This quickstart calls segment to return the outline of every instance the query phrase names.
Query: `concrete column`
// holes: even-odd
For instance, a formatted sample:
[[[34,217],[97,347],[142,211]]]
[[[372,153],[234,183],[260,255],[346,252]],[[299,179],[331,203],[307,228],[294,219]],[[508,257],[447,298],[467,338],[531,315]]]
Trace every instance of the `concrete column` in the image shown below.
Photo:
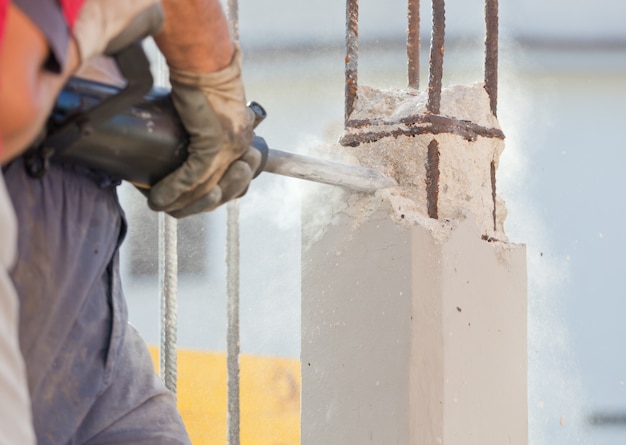
[[[443,227],[444,236],[418,224],[407,227],[393,222],[386,211],[378,211],[355,229],[353,218],[343,215],[330,225],[320,240],[303,252],[302,303],[302,444],[377,444],[454,445],[527,444],[526,345],[526,275],[524,247],[482,240],[476,225],[470,219]]]
[[[527,445],[526,247],[508,243],[502,229],[506,211],[495,190],[495,171],[503,145],[495,118],[490,113],[484,88],[478,85],[444,90],[442,108],[455,126],[470,122],[482,132],[471,137],[454,129],[436,135],[416,132],[415,137],[388,137],[347,150],[354,162],[380,169],[398,180],[399,187],[379,191],[374,197],[337,192],[304,205],[302,269],[302,389],[301,424],[303,445],[389,444],[414,445]],[[418,110],[423,106],[421,95],[377,92],[369,89],[360,93],[356,111],[366,120],[384,113],[390,118],[372,120],[358,131],[393,135],[414,130],[396,116],[405,109]],[[311,230],[307,225],[328,208],[332,208],[324,223]],[[387,111],[381,104],[393,106]]]

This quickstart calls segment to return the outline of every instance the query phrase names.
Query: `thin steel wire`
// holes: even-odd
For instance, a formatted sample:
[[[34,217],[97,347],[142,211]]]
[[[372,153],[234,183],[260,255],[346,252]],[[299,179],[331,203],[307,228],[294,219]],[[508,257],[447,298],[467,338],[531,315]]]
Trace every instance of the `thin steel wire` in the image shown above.
[[[161,312],[161,336],[159,357],[161,377],[165,385],[172,393],[176,394],[177,388],[177,310],[178,306],[177,299],[177,266],[178,262],[177,249],[177,223],[175,219],[164,213],[159,213],[158,220],[159,245],[158,249],[159,267],[159,281]],[[158,86],[166,86],[168,81],[168,68],[163,56],[159,51],[156,56],[156,70],[155,81]]]
[[[345,68],[345,109],[344,124],[348,122],[349,117],[354,110],[357,95],[358,79],[358,0],[346,0],[346,32],[345,39],[346,45]]]
[[[240,349],[240,326],[239,322],[240,308],[240,247],[239,200],[233,200],[227,204],[227,236],[226,245],[227,283],[227,414],[227,429],[228,445],[240,445],[240,365],[239,361]],[[239,11],[238,0],[228,0],[227,14],[232,37],[235,43],[239,44]]]
[[[232,38],[235,42],[239,43],[239,9],[238,0],[228,0],[227,7],[227,11],[228,19],[231,31]]]
[[[228,381],[227,385],[228,403],[228,445],[239,445],[240,441],[240,365],[239,361],[240,347],[239,316],[240,311],[239,298],[239,268],[240,264],[239,255],[239,203],[237,199],[227,205],[227,250],[226,254],[227,272],[227,369]]]
[[[432,11],[433,21],[430,54],[429,81],[427,111],[433,114],[440,114],[440,109],[443,71],[444,46],[445,36],[445,0],[432,0]]]
[[[408,19],[407,42],[408,72],[408,87],[418,89],[419,87],[420,63],[420,0],[408,0]]]
[[[498,0],[486,0],[485,5],[485,20],[486,26],[485,49],[485,71],[484,76],[485,88],[488,94],[490,101],[490,108],[494,116],[497,116],[498,82],[498,53],[499,49],[498,44],[499,24]]]
[[[174,395],[177,391],[177,287],[178,283],[177,270],[178,266],[177,247],[177,223],[175,219],[166,214],[161,212],[158,217],[159,245],[159,270],[161,313],[161,338],[160,363],[161,377],[165,385]]]

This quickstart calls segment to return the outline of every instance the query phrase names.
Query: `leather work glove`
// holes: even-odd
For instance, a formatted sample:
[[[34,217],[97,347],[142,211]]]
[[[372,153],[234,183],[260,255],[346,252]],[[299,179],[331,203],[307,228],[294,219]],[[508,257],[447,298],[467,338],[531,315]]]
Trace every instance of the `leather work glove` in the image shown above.
[[[110,55],[114,54],[137,40],[156,33],[160,30],[164,20],[164,15],[160,0],[87,0],[83,6],[75,23],[73,31],[80,55],[80,63],[84,64],[94,57],[101,54]]]
[[[237,47],[228,67],[213,73],[200,74],[172,69],[170,73],[171,97],[183,124],[190,136],[187,159],[182,166],[151,187],[148,203],[153,210],[164,211],[177,218],[211,210],[231,199],[239,197],[245,193],[250,182],[261,161],[260,153],[252,147],[254,113],[245,105],[245,96],[241,73],[241,54]]]
[[[203,212],[208,212],[233,199],[241,197],[247,192],[248,186],[252,179],[261,162],[261,152],[250,146],[243,157],[231,164],[222,178],[207,194],[180,210],[172,211],[168,214],[177,218],[181,218]]]

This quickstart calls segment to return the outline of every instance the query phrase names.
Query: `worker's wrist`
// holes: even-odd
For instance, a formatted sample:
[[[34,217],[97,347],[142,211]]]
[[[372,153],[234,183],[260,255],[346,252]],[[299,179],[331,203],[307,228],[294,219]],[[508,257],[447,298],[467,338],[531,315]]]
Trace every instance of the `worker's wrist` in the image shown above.
[[[200,88],[214,88],[235,82],[239,82],[241,78],[241,53],[238,47],[235,45],[231,57],[226,65],[219,69],[209,72],[200,73],[188,70],[183,70],[175,68],[170,68],[170,81],[178,83],[193,86]]]
[[[237,53],[237,49],[230,39],[229,39],[211,49],[211,53],[207,54],[201,47],[196,48],[185,53],[175,53],[166,49],[161,48],[167,61],[168,67],[172,70],[191,72],[201,74],[218,72],[230,66]]]
[[[178,70],[199,73],[210,73],[218,71],[230,65],[235,51],[228,24],[219,0],[190,0],[183,2],[176,0],[162,0],[166,18],[162,30],[154,36],[157,45],[165,57],[169,67]]]

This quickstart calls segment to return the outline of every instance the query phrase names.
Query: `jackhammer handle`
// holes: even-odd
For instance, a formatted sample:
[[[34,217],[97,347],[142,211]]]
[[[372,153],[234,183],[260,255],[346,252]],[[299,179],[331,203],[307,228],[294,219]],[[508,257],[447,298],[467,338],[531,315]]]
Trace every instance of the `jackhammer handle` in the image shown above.
[[[129,181],[139,187],[148,188],[180,166],[187,158],[187,148],[189,137],[172,103],[168,89],[154,87],[142,100],[117,114],[105,122],[93,126],[85,125],[86,130],[78,139],[66,140],[62,137],[45,139],[42,143],[43,148],[56,153],[53,158],[99,170],[106,172],[117,178]],[[120,92],[119,88],[113,86],[78,78],[72,78],[58,97],[47,125],[50,133],[54,134],[54,129],[71,117],[87,113],[88,110]],[[262,163],[255,177],[261,172],[267,161],[268,152],[267,145],[262,138],[255,136],[253,146],[262,152]],[[254,114],[254,126],[260,124],[267,114],[261,105],[252,101],[248,106]]]
[[[258,168],[254,173],[253,178],[256,178],[264,169],[267,163],[269,152],[269,148],[264,138],[255,135],[252,142],[252,147],[261,152],[261,162]],[[258,103],[254,101],[248,102],[248,107],[254,115],[253,129],[254,129],[267,117],[267,113],[263,107]]]

